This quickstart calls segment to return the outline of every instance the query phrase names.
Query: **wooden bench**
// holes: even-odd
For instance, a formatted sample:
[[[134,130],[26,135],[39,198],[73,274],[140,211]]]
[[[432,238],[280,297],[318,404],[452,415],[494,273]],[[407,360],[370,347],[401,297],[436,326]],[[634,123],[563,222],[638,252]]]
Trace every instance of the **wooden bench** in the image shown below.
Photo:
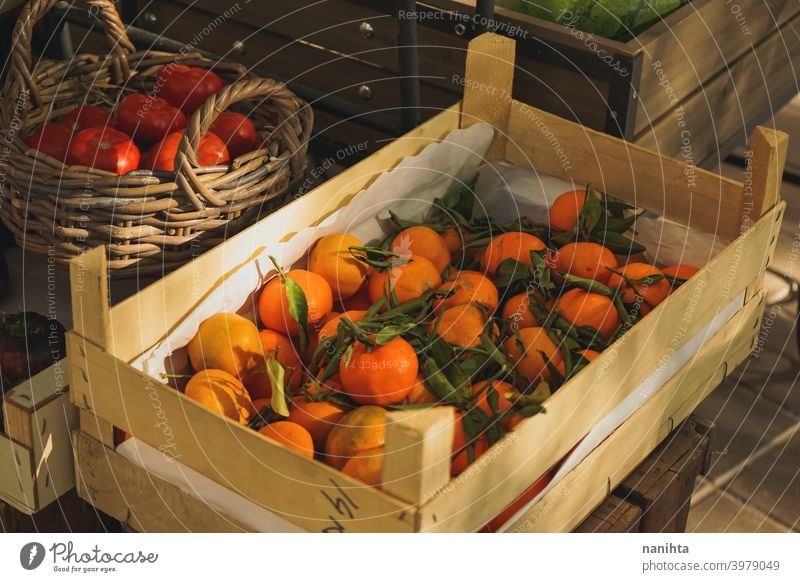
[[[656,533],[685,531],[690,504],[696,478],[707,471],[714,424],[693,414],[685,421],[643,462],[623,482],[575,531],[580,533],[599,532],[609,533],[636,532]]]

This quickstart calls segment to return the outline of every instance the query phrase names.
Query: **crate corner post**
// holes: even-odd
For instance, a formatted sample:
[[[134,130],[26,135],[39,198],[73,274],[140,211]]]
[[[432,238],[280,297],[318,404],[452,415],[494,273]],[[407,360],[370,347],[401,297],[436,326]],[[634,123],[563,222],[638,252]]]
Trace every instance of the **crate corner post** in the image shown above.
[[[753,222],[764,215],[779,202],[781,198],[780,193],[782,178],[787,157],[789,138],[787,133],[760,125],[755,127],[751,135],[750,143],[751,163],[751,174],[745,181],[745,194],[743,198],[742,219],[746,221],[746,211],[749,205],[753,214]],[[750,203],[746,202],[750,198]]]
[[[508,134],[512,102],[512,92],[515,69],[515,40],[492,33],[484,33],[470,41],[466,58],[465,75],[462,81],[464,87],[460,126],[464,128],[479,122],[489,123],[495,131],[494,139],[486,156],[489,160],[503,157]]]
[[[454,412],[452,407],[437,407],[421,410],[396,411],[388,414],[382,476],[382,490],[407,502],[418,505],[423,503],[446,485],[450,478],[450,460],[452,448],[454,425]]]
[[[69,269],[72,294],[72,309],[74,330],[84,338],[105,349],[110,349],[109,298],[107,260],[107,251],[105,246],[97,246],[70,260]]]

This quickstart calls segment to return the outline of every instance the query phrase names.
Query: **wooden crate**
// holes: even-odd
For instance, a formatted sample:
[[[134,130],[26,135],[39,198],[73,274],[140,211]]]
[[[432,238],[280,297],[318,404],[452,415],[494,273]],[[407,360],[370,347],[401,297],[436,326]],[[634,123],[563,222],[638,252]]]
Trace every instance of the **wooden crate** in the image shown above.
[[[150,475],[130,470],[113,451],[115,426],[158,448],[166,437],[155,416],[169,418],[170,434],[184,464],[309,531],[470,531],[478,529],[512,502],[553,465],[602,418],[657,371],[663,357],[681,348],[722,312],[731,316],[663,386],[535,505],[517,515],[511,530],[569,531],[575,528],[752,349],[763,309],[762,276],[773,252],[785,206],[778,196],[788,135],[759,127],[754,133],[752,164],[745,183],[725,178],[624,142],[499,95],[510,95],[514,73],[514,42],[488,33],[469,43],[464,100],[193,262],[109,309],[102,251],[87,254],[72,263],[74,330],[68,334],[71,398],[83,413],[80,433],[75,436],[80,495],[117,518],[121,500],[140,507],[149,503],[134,492]],[[695,276],[546,402],[547,413],[526,420],[461,476],[449,480],[450,436],[423,422],[419,413],[412,424],[400,413],[391,413],[383,475],[412,475],[378,489],[370,488],[317,461],[305,459],[248,429],[219,416],[129,364],[192,313],[198,301],[258,252],[325,218],[322,208],[339,208],[377,176],[453,130],[483,120],[498,128],[488,156],[569,180],[586,183],[693,228],[735,240]],[[210,522],[196,502],[175,505],[176,520],[189,529],[241,527],[221,518]],[[131,479],[109,483],[109,470],[124,466]],[[135,515],[138,521],[158,524],[163,517]],[[563,153],[573,162],[562,166]],[[441,408],[426,412],[436,418]]]
[[[3,397],[4,413],[3,430],[0,434],[0,500],[24,514],[33,514],[43,509],[75,486],[72,454],[71,433],[78,425],[78,410],[70,403],[67,387],[68,365],[65,358],[7,392]]]

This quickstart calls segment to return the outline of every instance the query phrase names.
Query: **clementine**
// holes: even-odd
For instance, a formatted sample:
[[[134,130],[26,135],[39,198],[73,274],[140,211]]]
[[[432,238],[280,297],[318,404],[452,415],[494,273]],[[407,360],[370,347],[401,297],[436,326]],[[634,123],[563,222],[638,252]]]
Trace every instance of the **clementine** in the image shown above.
[[[414,255],[406,262],[398,261],[398,265],[382,271],[373,271],[368,280],[368,291],[372,304],[384,296],[388,297],[391,290],[400,305],[413,301],[432,289],[438,288],[442,284],[440,270],[425,257]]]
[[[301,330],[291,316],[289,302],[286,292],[286,286],[281,277],[274,277],[266,285],[260,295],[258,305],[260,319],[265,327],[292,336],[298,336]],[[333,309],[333,296],[331,288],[327,281],[318,274],[300,269],[294,269],[287,272],[285,276],[296,282],[304,294],[308,308],[308,314],[307,325],[311,326],[322,319]]]
[[[540,325],[535,316],[530,310],[531,296],[526,292],[511,296],[505,303],[501,313],[503,319],[509,322],[514,330],[527,327],[535,327]]]
[[[370,405],[357,408],[344,415],[333,428],[328,435],[325,446],[326,462],[337,469],[341,469],[347,460],[361,453],[383,447],[385,442],[386,420],[386,410],[379,406]]]
[[[211,368],[223,370],[241,379],[245,378],[263,358],[258,330],[254,322],[234,313],[223,312],[211,316],[201,323],[196,334],[187,346],[188,356],[195,371]]]
[[[382,480],[382,469],[384,450],[383,447],[361,452],[347,460],[341,469],[342,473],[357,479],[372,487],[380,487]]]
[[[472,348],[480,345],[480,337],[486,327],[487,319],[483,310],[473,303],[446,307],[438,321],[437,333],[447,342],[461,347]],[[430,329],[434,330],[435,322],[430,324]]]
[[[285,382],[284,387],[291,391],[297,390],[301,385],[303,373],[303,366],[296,348],[288,337],[269,329],[259,331],[263,355],[258,364],[248,375],[244,381],[245,386],[253,399],[262,398],[270,398],[272,394],[272,385],[266,370],[266,361],[267,357],[273,357],[284,367],[285,373],[284,378]]]
[[[383,345],[370,347],[359,341],[355,343],[348,359],[343,357],[339,365],[339,374],[344,392],[359,404],[387,405],[400,403],[406,398],[416,384],[419,367],[419,362],[413,347],[404,339],[398,336]]]
[[[520,329],[517,333],[506,340],[503,347],[505,353],[523,376],[532,381],[543,379],[551,382],[552,376],[546,362],[548,361],[563,374],[564,364],[563,359],[558,348],[550,339],[545,329],[538,327]]]
[[[267,425],[259,430],[259,433],[304,456],[313,459],[314,453],[314,447],[311,435],[305,428],[295,422],[285,421],[278,421]]]
[[[585,203],[586,195],[586,191],[582,189],[564,192],[555,199],[549,210],[549,220],[551,228],[557,231],[571,231],[576,225],[580,214]]]
[[[299,396],[292,399],[292,405],[287,420],[294,422],[305,428],[311,436],[317,450],[323,451],[329,434],[336,424],[347,412],[348,408],[340,404],[329,401],[309,401],[305,397]]]
[[[542,251],[545,247],[544,243],[537,237],[528,233],[511,231],[494,237],[485,249],[481,259],[481,267],[490,275],[494,275],[499,265],[507,259],[513,259],[526,266],[532,266],[532,261],[530,255],[530,251]]]
[[[642,314],[646,314],[666,299],[670,292],[670,284],[663,276],[663,272],[659,269],[646,263],[629,263],[620,269],[621,276],[613,273],[609,281],[609,287],[621,289],[623,302],[630,305],[637,304]]]
[[[618,264],[614,253],[602,245],[591,242],[576,242],[565,245],[556,251],[548,261],[557,273],[569,274],[587,279],[593,279],[606,285],[612,273],[608,268],[616,269]]]
[[[482,274],[476,271],[465,270],[455,273],[452,279],[444,283],[439,287],[439,291],[452,292],[449,296],[435,303],[436,310],[443,305],[448,307],[473,303],[482,305],[492,312],[497,308],[499,300],[498,290],[492,282]]]
[[[253,404],[242,383],[233,375],[223,370],[215,369],[206,369],[198,372],[190,378],[185,388],[185,395],[202,405],[244,425],[248,423],[253,413]]]
[[[561,296],[556,303],[556,308],[563,319],[576,327],[588,327],[596,329],[603,338],[608,340],[619,327],[621,323],[618,312],[612,300],[606,296],[586,291],[582,289],[572,289]]]
[[[405,258],[413,256],[422,256],[430,261],[440,274],[448,266],[451,260],[451,255],[446,242],[438,232],[426,226],[413,226],[400,231],[392,241],[391,250],[399,256]]]
[[[368,265],[356,258],[350,251],[350,247],[360,247],[364,244],[355,236],[345,233],[325,235],[317,241],[311,251],[308,263],[308,270],[319,275],[327,281],[333,292],[339,299],[343,300],[355,295],[365,281],[369,269]]]

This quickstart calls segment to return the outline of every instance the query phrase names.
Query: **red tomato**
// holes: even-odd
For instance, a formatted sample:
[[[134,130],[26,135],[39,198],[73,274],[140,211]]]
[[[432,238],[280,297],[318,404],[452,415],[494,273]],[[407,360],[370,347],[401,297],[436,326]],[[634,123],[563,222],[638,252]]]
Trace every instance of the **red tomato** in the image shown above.
[[[185,128],[188,122],[186,116],[178,109],[163,99],[152,95],[132,94],[124,98],[120,103],[117,109],[116,127],[138,141],[149,143],[156,143],[172,132]]]
[[[161,142],[155,145],[143,155],[141,167],[158,171],[174,171],[174,161],[178,146],[183,136],[184,131],[178,131],[169,135]],[[198,150],[200,166],[210,166],[226,164],[230,162],[230,154],[223,141],[213,133],[209,132],[200,139]]]
[[[189,115],[202,105],[209,96],[219,91],[223,85],[222,81],[218,75],[206,69],[173,63],[163,67],[156,80],[159,96],[174,106],[181,108],[183,112]]]
[[[72,138],[72,133],[67,127],[57,124],[43,124],[32,134],[23,139],[24,143],[29,147],[58,160],[62,162],[66,161],[68,149]]]
[[[113,127],[112,119],[110,113],[105,109],[101,107],[92,105],[83,105],[73,109],[61,118],[57,123],[69,128],[75,132],[94,127]]]
[[[96,127],[82,130],[75,135],[70,146],[68,154],[68,160],[70,164],[87,166],[105,170],[119,174],[124,174],[137,168],[140,160],[140,151],[127,135],[112,128],[104,127]]]
[[[226,111],[220,114],[209,130],[221,138],[226,144],[231,156],[235,158],[256,149],[256,145],[257,137],[255,128],[252,122],[245,116],[239,113]]]

